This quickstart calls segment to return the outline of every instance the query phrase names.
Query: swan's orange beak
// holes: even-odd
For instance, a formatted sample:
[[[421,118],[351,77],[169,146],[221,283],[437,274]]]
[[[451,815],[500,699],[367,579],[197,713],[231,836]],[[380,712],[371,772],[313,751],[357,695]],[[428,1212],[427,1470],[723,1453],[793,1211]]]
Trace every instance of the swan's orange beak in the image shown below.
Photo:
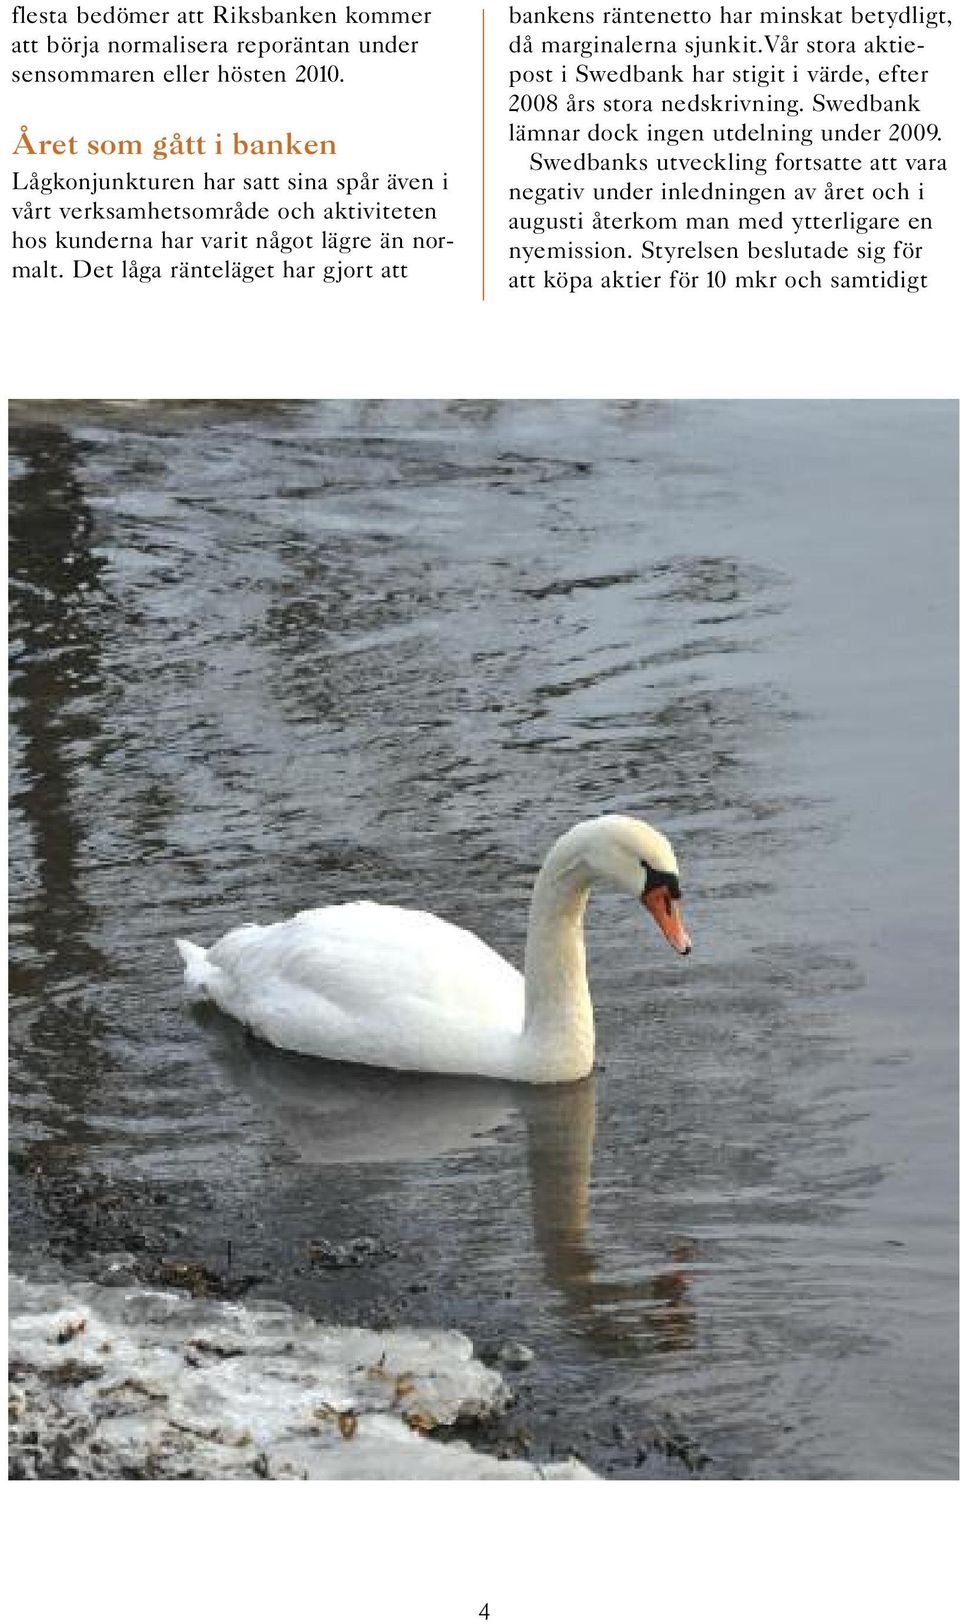
[[[652,915],[665,937],[678,953],[685,955],[691,953],[692,943],[683,925],[678,902],[672,898],[666,885],[658,885],[646,892],[642,897],[642,903]]]

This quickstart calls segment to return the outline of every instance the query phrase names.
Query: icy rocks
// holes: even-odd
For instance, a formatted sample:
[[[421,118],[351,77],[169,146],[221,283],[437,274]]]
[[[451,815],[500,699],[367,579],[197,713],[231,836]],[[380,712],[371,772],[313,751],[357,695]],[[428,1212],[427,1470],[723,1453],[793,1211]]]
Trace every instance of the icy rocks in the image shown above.
[[[37,1283],[13,1277],[10,1287],[10,1474],[24,1477],[290,1478],[472,1478],[589,1477],[590,1472],[576,1461],[545,1465],[493,1458],[459,1441],[443,1443],[437,1437],[456,1421],[486,1418],[504,1410],[510,1395],[500,1375],[474,1358],[470,1341],[456,1332],[403,1329],[379,1331],[322,1326],[282,1305],[197,1299],[178,1291],[68,1283]]]

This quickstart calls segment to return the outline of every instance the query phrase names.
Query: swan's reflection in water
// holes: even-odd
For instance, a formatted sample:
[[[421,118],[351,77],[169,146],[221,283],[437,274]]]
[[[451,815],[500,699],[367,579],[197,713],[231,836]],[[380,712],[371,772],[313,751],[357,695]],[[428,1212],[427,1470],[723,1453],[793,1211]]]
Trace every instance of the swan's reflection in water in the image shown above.
[[[525,1089],[520,1106],[526,1121],[534,1236],[548,1282],[561,1293],[575,1327],[600,1348],[630,1354],[645,1350],[674,1350],[695,1344],[696,1322],[686,1274],[680,1265],[650,1271],[644,1279],[617,1280],[605,1275],[604,1260],[592,1244],[590,1234],[590,1188],[596,1120],[597,1081],[592,1077],[576,1085]],[[691,1259],[685,1246],[673,1245],[673,1261]]]
[[[211,1043],[214,1059],[251,1098],[297,1157],[310,1166],[381,1164],[428,1160],[469,1149],[507,1122],[516,1109],[516,1088],[511,1085],[426,1075],[397,1076],[396,1072],[306,1057],[273,1048],[212,1007],[200,1005],[193,1011]]]
[[[542,1089],[486,1079],[408,1075],[307,1058],[270,1048],[214,1009],[202,1005],[195,1010],[219,1067],[253,1100],[287,1146],[305,1164],[317,1166],[392,1164],[430,1160],[478,1149],[519,1115],[525,1122],[534,1243],[548,1284],[559,1293],[571,1326],[600,1350],[622,1355],[682,1349],[696,1342],[696,1321],[683,1262],[692,1259],[688,1245],[674,1245],[671,1265],[625,1281],[604,1276],[604,1263],[590,1236],[590,1188],[596,1121],[596,1080]]]

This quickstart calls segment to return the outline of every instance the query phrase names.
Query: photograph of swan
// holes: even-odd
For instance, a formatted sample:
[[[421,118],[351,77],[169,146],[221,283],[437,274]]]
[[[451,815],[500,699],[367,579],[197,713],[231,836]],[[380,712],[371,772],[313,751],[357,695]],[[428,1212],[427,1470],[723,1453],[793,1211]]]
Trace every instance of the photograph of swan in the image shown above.
[[[643,1492],[661,1482],[946,1480],[956,1475],[956,403],[936,400],[235,400],[19,400],[11,406],[10,1103],[11,1469],[18,1479],[488,1479],[580,1481],[571,1493]]]
[[[284,923],[234,929],[208,950],[179,939],[187,989],[206,997],[274,1046],[317,1056],[400,1070],[486,1076],[542,1083],[571,1082],[589,1076],[594,1064],[594,1024],[583,934],[585,909],[592,884],[601,882],[642,902],[677,953],[688,955],[692,945],[681,920],[679,872],[673,850],[663,834],[638,819],[609,815],[580,822],[552,845],[537,878],[531,902],[523,975],[473,934],[426,912],[361,901],[302,912]]]

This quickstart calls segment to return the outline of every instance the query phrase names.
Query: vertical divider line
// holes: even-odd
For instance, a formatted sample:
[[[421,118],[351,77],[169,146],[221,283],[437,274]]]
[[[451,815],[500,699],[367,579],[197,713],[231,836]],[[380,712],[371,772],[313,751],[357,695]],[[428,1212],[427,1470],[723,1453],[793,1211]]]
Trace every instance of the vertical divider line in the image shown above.
[[[486,170],[486,140],[485,119],[486,105],[485,82],[485,9],[481,9],[481,16],[481,300],[485,301],[485,192]]]

